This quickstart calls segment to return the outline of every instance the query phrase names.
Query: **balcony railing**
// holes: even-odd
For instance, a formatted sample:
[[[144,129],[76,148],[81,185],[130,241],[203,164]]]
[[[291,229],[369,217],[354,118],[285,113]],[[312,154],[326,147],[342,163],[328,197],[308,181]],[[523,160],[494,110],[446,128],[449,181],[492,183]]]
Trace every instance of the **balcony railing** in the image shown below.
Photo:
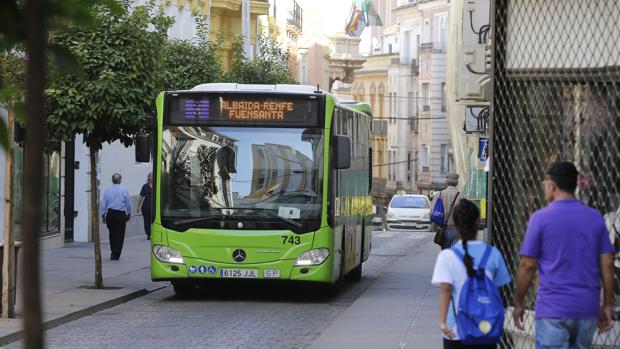
[[[423,51],[427,50],[440,51],[445,51],[447,45],[446,41],[440,41],[436,42],[428,42],[420,44],[420,50]]]
[[[298,5],[296,1],[293,1],[293,7],[289,12],[289,14],[287,20],[287,24],[296,27],[300,32],[302,29],[302,24],[303,12],[302,8]]]
[[[420,50],[429,50],[433,48],[433,42],[425,42],[420,44]]]
[[[372,135],[375,136],[387,136],[387,132],[388,126],[387,120],[373,120],[372,127]]]

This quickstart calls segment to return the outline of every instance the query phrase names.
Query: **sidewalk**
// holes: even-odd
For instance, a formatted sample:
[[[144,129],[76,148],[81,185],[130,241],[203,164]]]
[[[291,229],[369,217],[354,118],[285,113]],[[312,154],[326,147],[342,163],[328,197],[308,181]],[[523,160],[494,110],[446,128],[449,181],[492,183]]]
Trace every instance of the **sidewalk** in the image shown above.
[[[376,279],[366,292],[362,295],[329,326],[310,348],[333,348],[421,348],[425,349],[442,348],[441,336],[438,327],[438,288],[430,285],[433,267],[439,249],[432,241],[430,236],[423,244],[400,259],[387,269],[383,275]]]
[[[149,263],[150,245],[141,231],[128,232],[119,262],[109,260],[110,251],[107,228],[101,231],[102,270],[105,289],[99,290],[90,288],[94,285],[94,248],[92,243],[70,243],[62,248],[41,251],[42,285],[43,318],[45,327],[50,328],[125,302],[166,286],[166,283],[156,283],[151,281]],[[18,274],[18,292],[16,308],[17,319],[0,319],[0,346],[21,338],[22,321],[19,317],[22,308],[21,291],[21,280]]]

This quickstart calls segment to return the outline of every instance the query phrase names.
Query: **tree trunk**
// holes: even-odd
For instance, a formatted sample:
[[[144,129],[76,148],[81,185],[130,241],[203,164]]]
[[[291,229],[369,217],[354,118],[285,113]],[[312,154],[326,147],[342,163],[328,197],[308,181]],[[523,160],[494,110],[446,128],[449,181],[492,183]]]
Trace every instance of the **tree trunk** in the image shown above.
[[[47,38],[46,0],[26,0],[25,7],[27,30],[26,50],[28,54],[26,82],[26,108],[27,114],[25,152],[23,190],[23,205],[22,209],[23,225],[22,231],[23,253],[22,273],[23,309],[23,336],[25,349],[35,349],[43,348],[43,337],[40,283],[39,236],[41,221],[43,174],[43,159],[44,143],[46,139],[46,119],[44,113],[45,68],[47,63],[45,57],[45,53]]]
[[[12,111],[8,110],[8,120],[7,118],[8,144],[6,151],[5,186],[5,209],[3,258],[2,263],[2,318],[6,319],[14,316],[15,273],[14,256],[15,251],[14,247],[13,216],[13,193],[12,189],[13,167],[13,132],[14,120]]]
[[[104,289],[102,274],[101,245],[100,243],[99,224],[99,207],[97,177],[97,170],[96,157],[97,151],[94,146],[89,146],[90,160],[90,184],[91,196],[90,194],[91,202],[91,229],[94,246],[95,260],[95,288],[100,289]]]

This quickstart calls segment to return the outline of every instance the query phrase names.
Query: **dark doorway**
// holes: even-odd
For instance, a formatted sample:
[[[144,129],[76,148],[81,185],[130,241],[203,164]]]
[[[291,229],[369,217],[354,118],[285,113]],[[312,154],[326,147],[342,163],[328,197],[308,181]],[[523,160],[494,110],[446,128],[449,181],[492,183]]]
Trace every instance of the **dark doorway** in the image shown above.
[[[76,168],[75,159],[75,145],[74,138],[70,141],[65,142],[65,146],[64,187],[65,203],[64,201],[65,235],[65,242],[72,242],[74,239],[74,221],[76,214],[74,207],[74,190],[75,166]]]

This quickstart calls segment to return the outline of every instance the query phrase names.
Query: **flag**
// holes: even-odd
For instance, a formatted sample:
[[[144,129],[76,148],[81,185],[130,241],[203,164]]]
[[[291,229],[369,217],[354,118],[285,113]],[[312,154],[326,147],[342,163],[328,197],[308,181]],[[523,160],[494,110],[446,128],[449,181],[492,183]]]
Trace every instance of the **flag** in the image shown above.
[[[362,11],[354,4],[352,7],[349,21],[345,29],[347,35],[354,37],[359,37],[362,33],[366,26],[366,22],[365,17]]]
[[[350,36],[359,37],[362,33],[365,27],[370,26],[383,26],[382,21],[377,11],[373,5],[371,0],[354,0],[352,6],[350,17],[345,29],[346,33]]]
[[[371,0],[366,0],[364,6],[365,4],[364,14],[365,12],[366,21],[366,25],[369,26],[383,26],[382,20],[381,19],[377,11],[373,5]]]

